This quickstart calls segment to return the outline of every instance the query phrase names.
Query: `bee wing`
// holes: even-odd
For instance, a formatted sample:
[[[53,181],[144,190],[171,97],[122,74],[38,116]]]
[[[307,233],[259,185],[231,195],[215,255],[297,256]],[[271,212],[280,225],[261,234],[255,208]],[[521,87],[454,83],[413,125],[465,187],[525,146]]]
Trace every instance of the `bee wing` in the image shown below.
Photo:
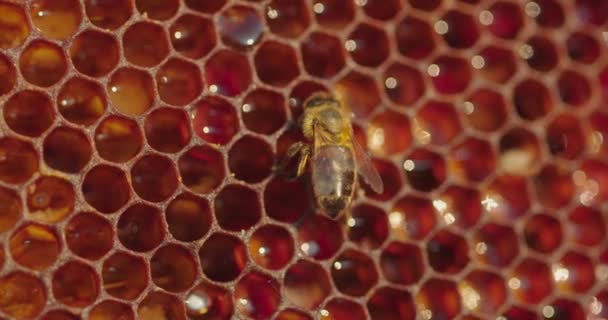
[[[373,191],[379,194],[383,192],[383,182],[379,174],[376,169],[373,165],[369,156],[363,148],[357,141],[355,137],[353,137],[352,142],[354,149],[355,157],[357,166],[357,170],[359,174],[367,184],[371,187]]]

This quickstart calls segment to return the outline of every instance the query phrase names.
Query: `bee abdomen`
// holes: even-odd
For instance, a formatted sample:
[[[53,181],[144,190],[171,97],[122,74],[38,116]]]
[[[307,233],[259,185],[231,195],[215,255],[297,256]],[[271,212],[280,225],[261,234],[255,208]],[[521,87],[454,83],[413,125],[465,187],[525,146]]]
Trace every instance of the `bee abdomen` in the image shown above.
[[[315,196],[318,204],[325,213],[333,217],[338,216],[349,204],[351,200],[354,188],[355,166],[354,158],[352,150],[346,147],[337,145],[326,145],[320,147],[314,151],[312,162],[312,179]]]

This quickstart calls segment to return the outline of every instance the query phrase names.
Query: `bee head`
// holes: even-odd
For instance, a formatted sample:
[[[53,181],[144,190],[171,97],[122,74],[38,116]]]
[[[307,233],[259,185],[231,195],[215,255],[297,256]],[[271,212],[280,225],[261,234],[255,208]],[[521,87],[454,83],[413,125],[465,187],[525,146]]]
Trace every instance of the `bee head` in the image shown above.
[[[330,94],[325,92],[319,92],[312,94],[304,103],[304,107],[305,109],[309,108],[313,108],[321,106],[333,105],[337,105],[339,104],[337,100]]]

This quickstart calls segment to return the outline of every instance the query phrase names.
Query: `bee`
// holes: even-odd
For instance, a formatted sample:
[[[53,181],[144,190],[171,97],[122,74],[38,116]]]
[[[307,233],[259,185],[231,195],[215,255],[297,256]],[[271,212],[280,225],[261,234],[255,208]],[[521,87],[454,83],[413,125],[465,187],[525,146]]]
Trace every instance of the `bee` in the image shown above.
[[[306,163],[310,160],[312,186],[317,205],[321,211],[333,218],[340,216],[349,205],[352,199],[355,187],[355,179],[358,173],[375,193],[383,193],[383,183],[378,173],[364,149],[355,139],[348,111],[343,103],[331,94],[324,92],[317,92],[310,96],[303,104],[303,113],[298,122],[304,135],[310,142],[297,142],[290,146],[280,167],[283,167],[295,157],[299,155],[296,178],[304,173]]]

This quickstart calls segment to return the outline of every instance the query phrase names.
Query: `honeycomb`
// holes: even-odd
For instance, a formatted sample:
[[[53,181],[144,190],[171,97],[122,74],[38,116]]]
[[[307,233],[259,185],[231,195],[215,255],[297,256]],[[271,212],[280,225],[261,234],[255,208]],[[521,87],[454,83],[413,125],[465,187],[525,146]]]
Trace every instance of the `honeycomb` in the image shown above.
[[[91,320],[118,319],[183,320],[187,319],[372,320],[414,319],[587,320],[608,319],[608,132],[608,28],[608,2],[601,0],[0,0],[0,319]],[[294,122],[302,113],[302,101],[318,89],[342,93],[352,110],[356,138],[368,149],[386,187],[380,195],[361,183],[349,214],[335,221],[316,212],[308,177],[292,181],[272,172],[291,144],[304,138]]]

